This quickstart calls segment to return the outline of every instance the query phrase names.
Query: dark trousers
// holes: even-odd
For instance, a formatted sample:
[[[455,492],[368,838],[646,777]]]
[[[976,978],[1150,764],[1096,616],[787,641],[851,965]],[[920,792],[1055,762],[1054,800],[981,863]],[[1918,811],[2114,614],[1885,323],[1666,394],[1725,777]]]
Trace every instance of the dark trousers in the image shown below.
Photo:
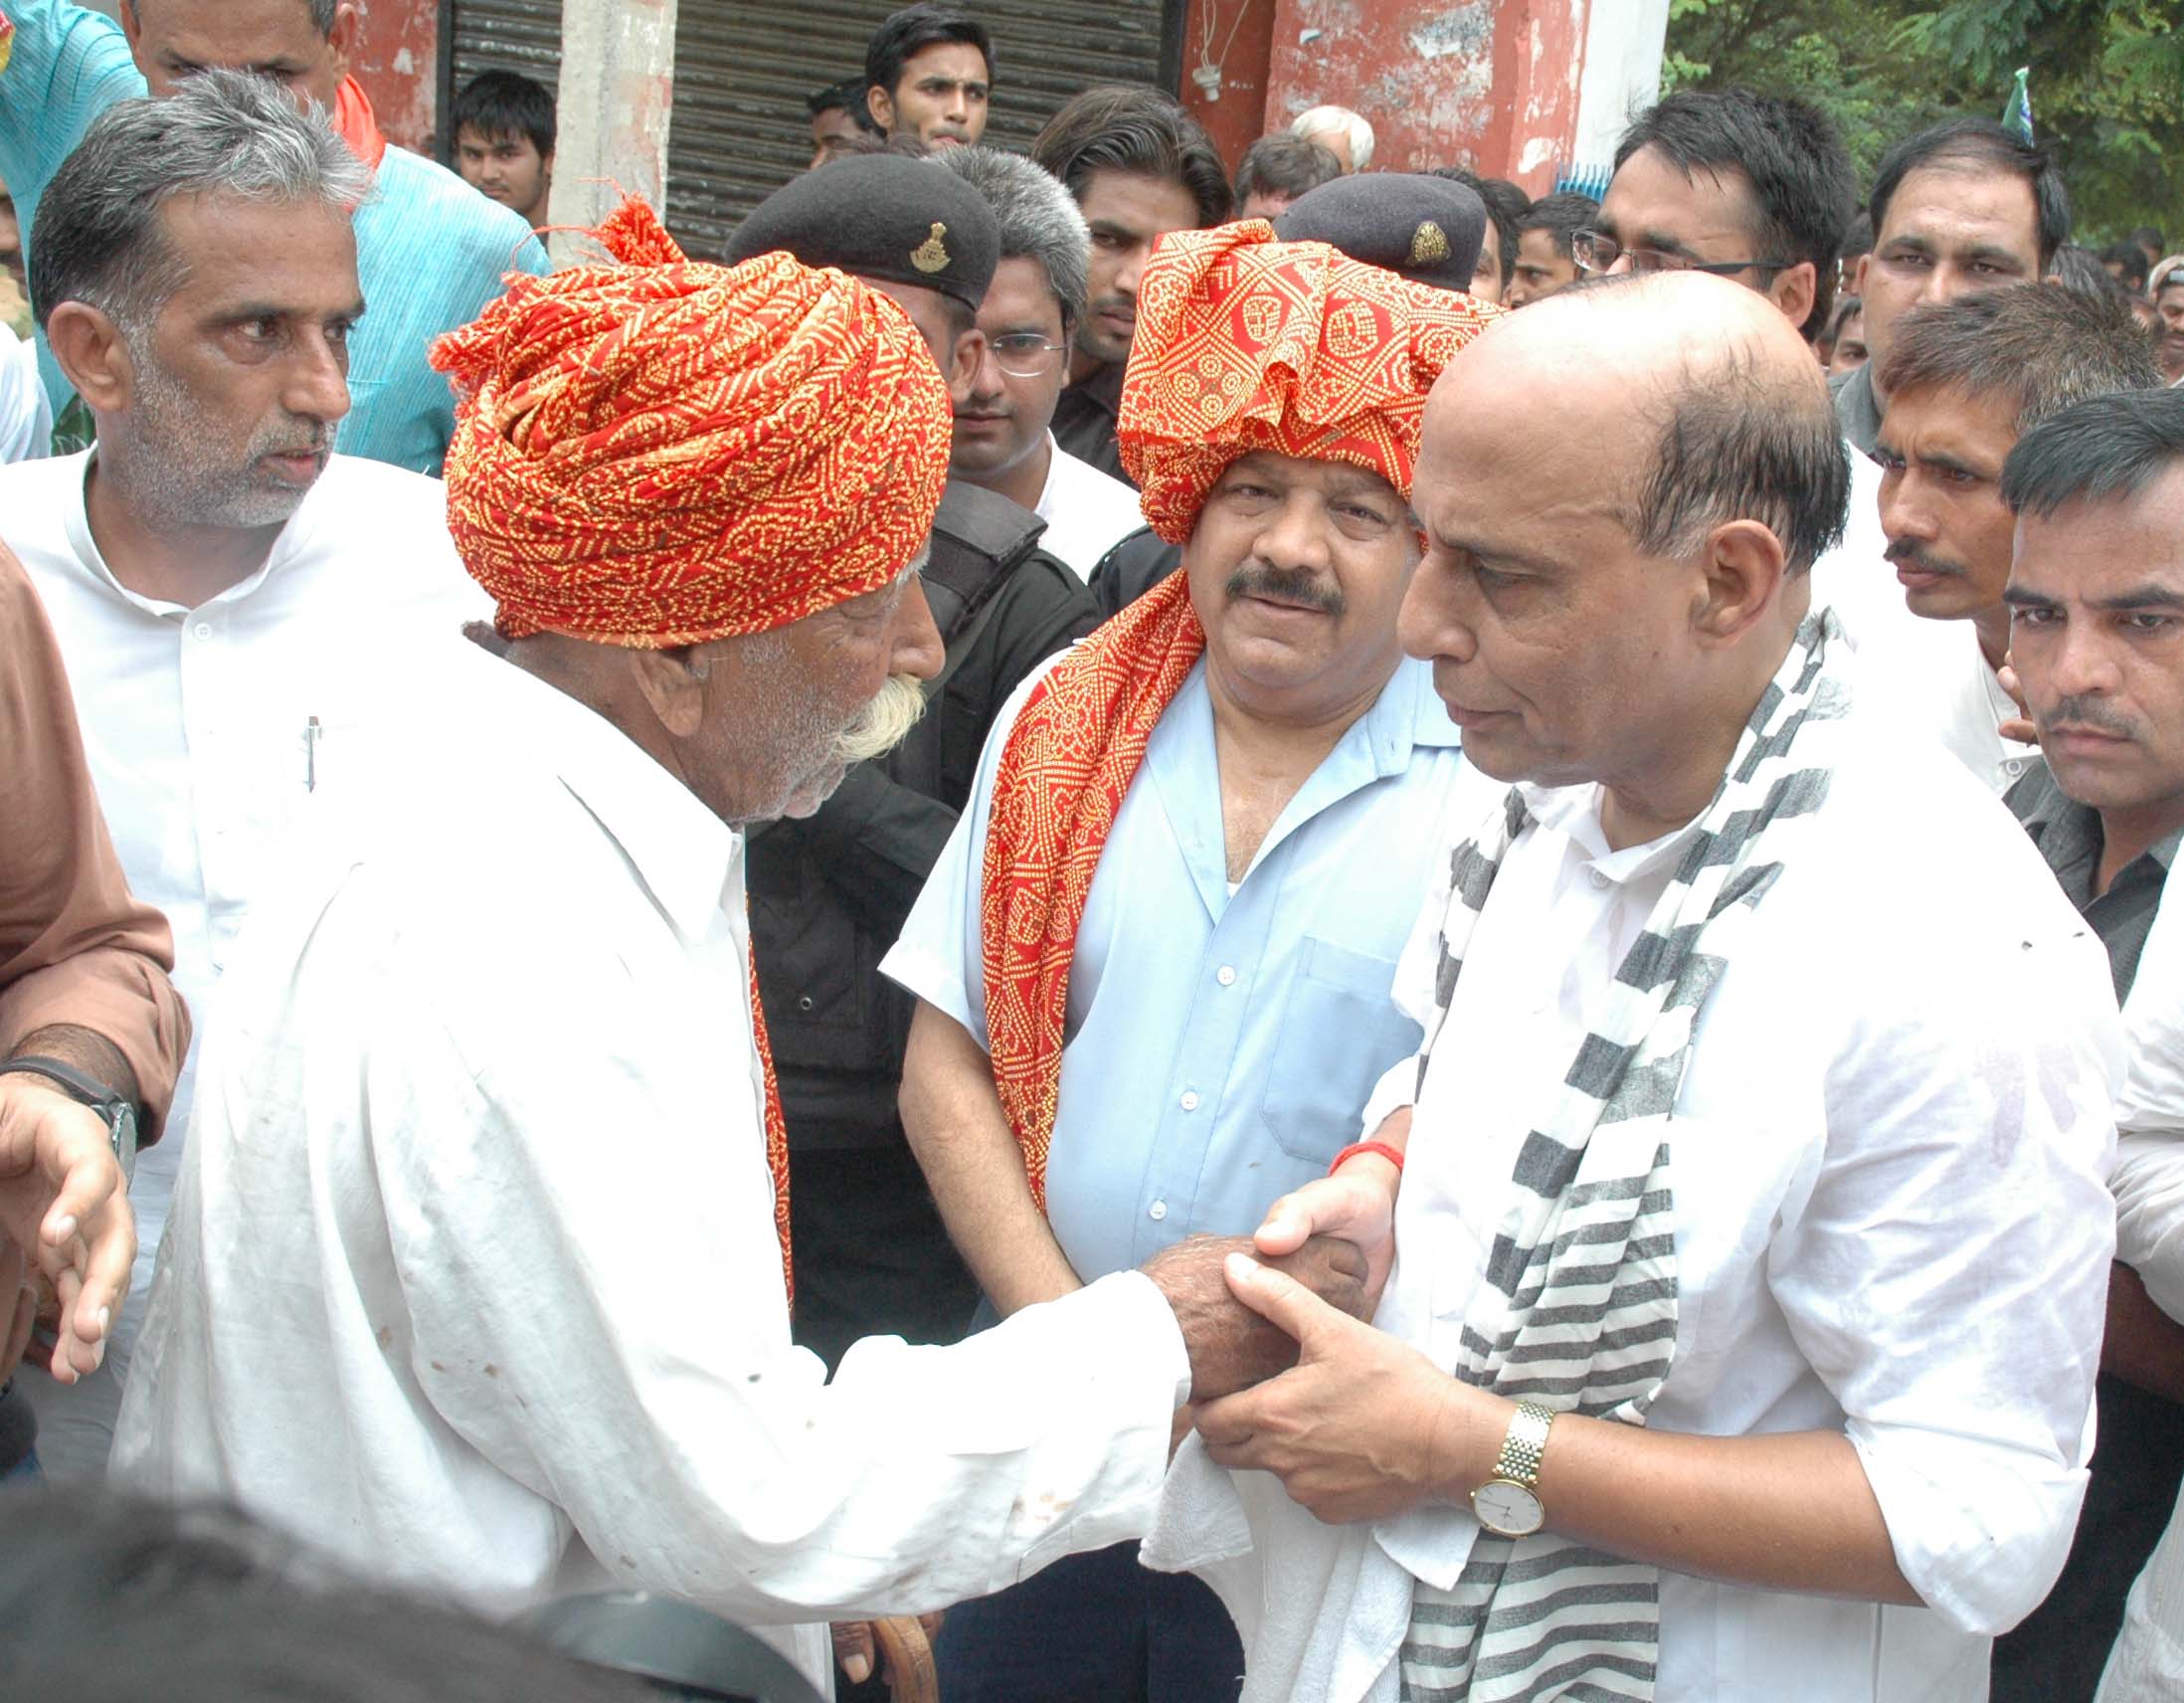
[[[793,1334],[796,1342],[820,1356],[831,1374],[850,1345],[865,1336],[894,1335],[919,1345],[953,1343],[968,1334],[980,1291],[955,1251],[914,1158],[900,1142],[888,1147],[793,1149],[791,1156],[792,1242],[796,1283]],[[837,1703],[885,1703],[889,1692],[879,1676],[854,1686],[836,1672]]]
[[[1244,1653],[1234,1624],[1210,1589],[1192,1577],[1152,1572],[1139,1566],[1135,1542],[1059,1561],[1017,1587],[949,1610],[936,1647],[942,1697],[949,1703],[1235,1703],[1241,1692]]]
[[[790,1197],[796,1289],[793,1331],[796,1342],[817,1352],[832,1372],[852,1342],[869,1335],[896,1335],[915,1345],[954,1343],[968,1334],[980,1293],[948,1236],[922,1174],[905,1145],[792,1151]]]
[[[2084,1510],[2065,1567],[2048,1599],[2030,1617],[1994,1643],[1990,1703],[2090,1703],[2121,1623],[2128,1590],[2158,1542],[2174,1510],[2184,1467],[2184,1408],[2105,1374],[2096,1383],[2096,1438]]]

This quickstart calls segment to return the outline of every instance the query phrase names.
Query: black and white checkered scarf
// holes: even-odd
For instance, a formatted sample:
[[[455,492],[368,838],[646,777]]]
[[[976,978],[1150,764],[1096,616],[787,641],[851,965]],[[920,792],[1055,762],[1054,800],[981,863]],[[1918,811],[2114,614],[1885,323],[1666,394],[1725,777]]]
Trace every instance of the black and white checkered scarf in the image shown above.
[[[1674,1107],[1702,1008],[1784,864],[1786,826],[1817,811],[1828,794],[1835,737],[1851,701],[1841,626],[1825,610],[1808,619],[1756,708],[1672,879],[1620,966],[1551,1107],[1520,1146],[1512,1195],[1461,1337],[1456,1377],[1511,1399],[1528,1399],[1553,1410],[1643,1424],[1670,1369],[1679,1311],[1671,1159]],[[1453,1590],[1416,1585],[1412,1619],[1400,1656],[1401,1698],[1425,1703],[1502,1703],[1652,1698],[1658,1646],[1658,1571],[1544,1533],[1515,1541],[1481,1532]],[[1451,855],[1427,1052],[1445,1020],[1473,930],[1508,849],[1530,820],[1522,793],[1512,790],[1503,813]]]

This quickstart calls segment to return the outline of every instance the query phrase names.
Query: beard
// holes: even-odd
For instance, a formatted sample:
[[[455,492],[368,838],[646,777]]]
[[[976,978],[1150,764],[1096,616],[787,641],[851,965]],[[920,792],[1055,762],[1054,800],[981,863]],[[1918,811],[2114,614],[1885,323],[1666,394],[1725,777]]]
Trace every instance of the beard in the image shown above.
[[[277,525],[291,518],[316,478],[299,486],[279,478],[263,463],[276,453],[317,455],[321,471],[335,434],[333,424],[284,412],[258,425],[240,457],[233,458],[206,435],[205,406],[151,356],[145,339],[131,338],[127,344],[138,375],[131,406],[116,422],[129,481],[147,509],[172,524],[238,528]]]
[[[832,756],[844,766],[880,757],[895,748],[912,730],[925,712],[926,700],[920,681],[913,675],[902,673],[892,675],[879,691],[835,737]]]
[[[850,766],[885,754],[903,739],[924,713],[925,696],[915,675],[895,674],[846,721],[837,720],[813,682],[798,668],[789,643],[777,630],[745,638],[742,662],[753,703],[765,708],[723,732],[722,772],[742,777],[732,785],[733,798],[717,795],[707,799],[726,822],[741,827],[778,818],[810,816],[830,795]]]

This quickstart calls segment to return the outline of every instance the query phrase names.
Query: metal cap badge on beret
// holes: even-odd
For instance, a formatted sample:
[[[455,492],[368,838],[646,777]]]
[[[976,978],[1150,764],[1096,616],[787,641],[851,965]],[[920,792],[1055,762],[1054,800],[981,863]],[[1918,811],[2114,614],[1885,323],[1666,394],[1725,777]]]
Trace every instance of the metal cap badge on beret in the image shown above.
[[[1436,287],[1469,292],[1488,218],[1483,202],[1470,188],[1451,180],[1420,174],[1369,172],[1336,178],[1298,197],[1273,223],[1281,241],[1323,241],[1353,259]]]
[[[808,267],[828,267],[860,277],[934,288],[961,300],[975,312],[990,285],[1000,258],[1000,222],[982,194],[937,162],[890,153],[840,158],[794,179],[757,206],[730,238],[723,259],[732,267],[763,253],[783,250]]]

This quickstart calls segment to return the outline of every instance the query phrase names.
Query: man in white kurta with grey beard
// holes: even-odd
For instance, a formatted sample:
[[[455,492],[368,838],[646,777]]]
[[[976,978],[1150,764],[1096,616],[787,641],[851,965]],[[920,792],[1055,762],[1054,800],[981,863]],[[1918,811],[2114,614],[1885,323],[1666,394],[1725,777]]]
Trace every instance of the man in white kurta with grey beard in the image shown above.
[[[1234,1306],[1201,1248],[1182,1249],[955,1349],[859,1344],[833,1378],[790,1340],[784,1146],[750,989],[743,825],[814,809],[941,661],[917,572],[947,465],[948,395],[906,314],[858,282],[772,255],[733,269],[684,264],[647,210],[632,204],[601,232],[618,260],[526,284],[439,351],[466,397],[449,474],[451,524],[465,564],[493,596],[507,658],[460,650],[416,683],[419,728],[322,796],[292,879],[263,902],[225,983],[202,1070],[198,1115],[114,1459],[121,1480],[166,1495],[222,1494],[375,1575],[507,1609],[587,1579],[681,1597],[774,1634],[818,1685],[827,1681],[826,1617],[933,1608],[1004,1586],[1061,1554],[1136,1534],[1152,1512],[1178,1405],[1275,1367],[1286,1340]]]

